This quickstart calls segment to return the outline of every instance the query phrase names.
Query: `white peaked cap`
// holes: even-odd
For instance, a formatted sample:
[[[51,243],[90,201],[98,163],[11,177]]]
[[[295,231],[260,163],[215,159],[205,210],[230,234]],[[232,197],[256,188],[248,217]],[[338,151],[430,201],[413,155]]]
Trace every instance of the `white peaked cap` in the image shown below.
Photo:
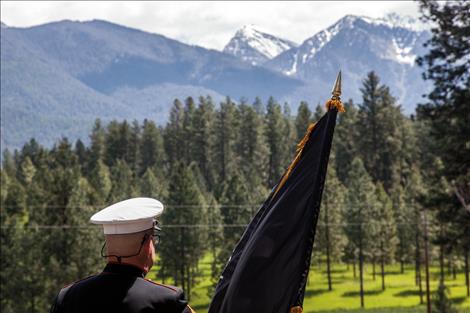
[[[139,197],[141,198],[133,198],[119,202],[107,207],[93,215],[90,219],[91,222],[95,224],[103,224],[104,234],[128,234],[143,231],[152,228],[155,218],[161,215],[164,209],[163,205],[160,201],[150,198]]]

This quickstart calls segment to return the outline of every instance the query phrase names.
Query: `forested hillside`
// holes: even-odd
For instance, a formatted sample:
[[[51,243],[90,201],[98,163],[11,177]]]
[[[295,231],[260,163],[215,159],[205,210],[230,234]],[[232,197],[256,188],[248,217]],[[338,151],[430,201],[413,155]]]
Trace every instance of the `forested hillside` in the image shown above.
[[[214,285],[223,266],[244,228],[270,190],[278,181],[293,157],[296,142],[303,136],[308,124],[319,119],[325,111],[321,105],[312,111],[307,102],[300,103],[297,112],[290,112],[288,104],[281,105],[272,97],[266,104],[258,99],[252,103],[234,103],[229,97],[217,105],[210,97],[174,101],[168,123],[163,127],[158,127],[153,120],[103,123],[96,120],[87,146],[80,139],[73,143],[63,137],[49,150],[33,139],[16,152],[5,151],[1,170],[2,264],[2,312],[27,312],[45,311],[61,286],[100,270],[102,263],[99,253],[102,237],[100,229],[89,224],[89,217],[96,211],[111,203],[131,197],[142,196],[158,198],[165,204],[166,210],[162,217],[163,235],[159,248],[158,276],[160,280],[170,279],[191,295],[191,289],[198,280],[200,259],[210,254],[212,277]],[[339,115],[315,243],[314,259],[326,259],[330,288],[335,288],[330,273],[337,262],[351,264],[361,274],[364,263],[371,264],[377,277],[381,277],[383,290],[388,286],[384,266],[394,263],[415,265],[417,284],[423,287],[425,232],[423,218],[427,218],[431,261],[439,263],[442,272],[448,267],[457,271],[465,269],[468,276],[468,244],[464,239],[466,230],[458,216],[442,216],[436,208],[446,204],[430,203],[430,199],[453,199],[446,187],[446,180],[437,175],[442,168],[429,139],[429,124],[425,121],[405,116],[387,87],[381,84],[378,76],[372,72],[363,78],[362,102],[345,102],[346,113]],[[447,206],[454,207],[456,203],[448,202]]]

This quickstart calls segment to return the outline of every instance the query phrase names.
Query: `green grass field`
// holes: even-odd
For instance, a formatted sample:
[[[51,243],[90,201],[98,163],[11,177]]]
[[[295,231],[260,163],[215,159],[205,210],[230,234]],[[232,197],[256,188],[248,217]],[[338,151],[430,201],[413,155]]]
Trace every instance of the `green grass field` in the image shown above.
[[[359,285],[358,278],[354,279],[352,267],[348,270],[345,264],[334,264],[332,273],[333,285],[333,291],[328,291],[327,279],[325,269],[317,266],[312,266],[309,277],[304,303],[304,313],[318,312],[327,313],[339,313],[344,312],[357,313],[361,312],[374,313],[425,313],[425,305],[419,305],[420,301],[418,288],[414,282],[414,269],[411,265],[405,268],[405,274],[400,274],[399,265],[387,266],[386,291],[381,291],[381,277],[377,276],[375,282],[372,278],[372,269],[370,264],[365,266],[365,310],[360,310]],[[199,313],[206,313],[210,300],[207,293],[210,284],[210,258],[206,257],[200,264],[201,276],[197,285],[191,293],[191,306]],[[450,289],[450,296],[459,312],[470,313],[470,298],[466,297],[466,287],[463,273],[459,272],[455,281],[451,276],[446,277],[446,284]],[[431,270],[431,291],[436,290],[438,279],[438,268],[434,266]],[[156,274],[156,269],[150,273],[150,278],[160,282]],[[164,283],[172,283],[168,281]]]

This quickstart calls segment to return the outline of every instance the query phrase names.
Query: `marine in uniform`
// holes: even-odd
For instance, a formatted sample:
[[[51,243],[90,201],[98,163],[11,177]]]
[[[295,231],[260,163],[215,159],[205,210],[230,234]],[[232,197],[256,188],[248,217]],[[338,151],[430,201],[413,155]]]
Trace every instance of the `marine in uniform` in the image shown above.
[[[76,282],[61,289],[55,299],[50,311],[52,313],[104,313],[108,312],[121,313],[153,312],[158,313],[194,313],[185,299],[183,291],[176,287],[158,284],[145,278],[153,264],[153,259],[155,255],[155,246],[159,241],[159,229],[156,218],[163,213],[163,204],[157,200],[149,198],[133,198],[112,205],[100,211],[91,217],[91,223],[104,225],[105,243],[102,250],[102,256],[106,258],[108,263],[102,272]]]

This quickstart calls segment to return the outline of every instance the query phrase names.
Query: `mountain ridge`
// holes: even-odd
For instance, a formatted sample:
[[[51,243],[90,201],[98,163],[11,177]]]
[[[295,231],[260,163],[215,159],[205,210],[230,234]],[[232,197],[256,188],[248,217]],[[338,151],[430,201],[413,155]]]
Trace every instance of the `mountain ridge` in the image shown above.
[[[244,98],[251,102],[257,95],[263,99],[273,96],[281,102],[288,102],[294,112],[300,100],[306,100],[312,105],[329,98],[332,82],[340,68],[343,72],[343,94],[360,102],[359,86],[367,71],[375,70],[397,98],[406,113],[412,112],[420,92],[425,92],[427,87],[421,80],[421,70],[414,65],[414,58],[426,51],[420,46],[428,36],[428,32],[415,30],[411,20],[396,18],[382,19],[354,16],[345,16],[332,25],[297,44],[251,27],[238,34],[249,38],[261,35],[262,44],[249,46],[262,49],[255,56],[261,59],[243,59],[247,54],[236,55],[185,43],[157,34],[102,20],[80,21],[65,20],[24,28],[1,25],[1,53],[2,147],[18,148],[32,136],[42,143],[49,146],[62,135],[74,140],[80,137],[85,143],[94,118],[101,118],[104,122],[114,119],[152,119],[161,124],[165,122],[173,99],[209,95],[218,103],[227,95],[236,100]],[[284,44],[276,47],[279,38]]]

